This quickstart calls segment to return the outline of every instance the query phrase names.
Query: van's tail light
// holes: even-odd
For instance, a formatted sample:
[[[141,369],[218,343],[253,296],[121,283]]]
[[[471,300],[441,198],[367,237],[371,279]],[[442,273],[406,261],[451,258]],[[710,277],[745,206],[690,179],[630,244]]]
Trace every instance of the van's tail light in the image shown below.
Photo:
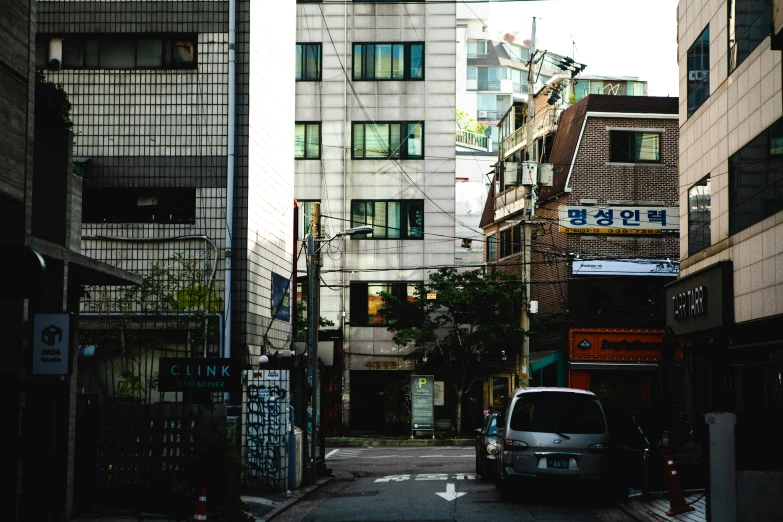
[[[604,443],[596,443],[598,444],[593,444],[588,447],[588,450],[592,453],[604,453],[608,451],[609,449],[609,445]]]
[[[504,451],[523,451],[527,450],[528,446],[527,444],[521,441],[514,440],[510,439],[505,439],[503,445]]]

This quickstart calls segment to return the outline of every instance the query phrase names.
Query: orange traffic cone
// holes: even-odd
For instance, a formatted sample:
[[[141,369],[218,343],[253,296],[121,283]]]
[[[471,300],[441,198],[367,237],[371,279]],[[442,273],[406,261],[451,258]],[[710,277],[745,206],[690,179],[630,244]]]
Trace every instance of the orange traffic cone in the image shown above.
[[[670,453],[667,457],[667,464],[668,486],[670,505],[670,509],[665,513],[669,516],[673,516],[682,513],[694,510],[695,508],[686,502],[682,488],[680,486],[677,476],[677,472],[674,466],[672,455]]]
[[[207,521],[206,495],[206,488],[202,488],[196,507],[196,511],[192,518],[192,522],[196,522]]]

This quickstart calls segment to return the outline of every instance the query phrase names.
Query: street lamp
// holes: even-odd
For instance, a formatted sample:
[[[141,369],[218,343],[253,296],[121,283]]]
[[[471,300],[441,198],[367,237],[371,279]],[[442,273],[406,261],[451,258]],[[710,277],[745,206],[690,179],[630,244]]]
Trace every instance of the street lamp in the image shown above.
[[[308,324],[307,351],[309,360],[308,369],[308,383],[311,387],[311,402],[310,419],[307,426],[309,446],[306,462],[309,469],[310,484],[315,484],[317,480],[316,455],[319,412],[318,352],[318,334],[320,311],[320,254],[322,247],[337,237],[372,233],[373,226],[365,225],[352,228],[339,232],[331,238],[321,239],[321,212],[320,203],[316,202],[313,205],[312,227],[307,242],[308,248],[307,252],[308,284],[309,289],[308,304]]]

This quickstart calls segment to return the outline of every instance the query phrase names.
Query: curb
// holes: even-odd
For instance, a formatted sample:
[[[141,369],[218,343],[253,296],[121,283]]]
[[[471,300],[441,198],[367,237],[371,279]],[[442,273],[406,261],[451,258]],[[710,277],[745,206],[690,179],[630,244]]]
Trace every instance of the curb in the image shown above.
[[[269,512],[262,518],[256,518],[256,522],[267,522],[286,510],[299,501],[317,489],[334,479],[333,475],[322,478],[315,484],[302,489],[297,489],[292,491],[292,496],[284,503]]]
[[[327,438],[326,442],[328,446],[337,448],[340,447],[417,447],[440,446],[473,446],[475,443],[475,439],[438,439],[434,440],[430,439],[394,439],[372,438],[346,438]]]
[[[649,519],[643,517],[637,512],[632,507],[630,503],[619,503],[618,506],[621,510],[638,522],[649,522]]]

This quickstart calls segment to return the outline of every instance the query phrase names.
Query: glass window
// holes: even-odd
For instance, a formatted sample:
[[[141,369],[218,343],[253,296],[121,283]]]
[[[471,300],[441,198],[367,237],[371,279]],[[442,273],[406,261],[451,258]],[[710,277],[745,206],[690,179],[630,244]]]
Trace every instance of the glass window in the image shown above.
[[[374,229],[371,233],[363,235],[355,235],[354,238],[380,239],[423,239],[423,213],[424,209],[423,200],[378,201],[370,200],[352,200],[351,205],[351,227],[357,227],[369,224]]]
[[[319,201],[313,201],[297,200],[297,210],[299,214],[298,219],[298,239],[301,239],[307,236],[309,232],[311,219],[314,211],[314,203]]]
[[[117,188],[85,187],[83,193],[83,222],[88,223],[172,223],[191,224],[195,223],[196,205],[196,190],[192,188]]]
[[[538,392],[525,394],[517,398],[514,403],[509,426],[511,430],[544,433],[586,434],[600,434],[606,432],[606,426],[603,414],[596,398],[588,395],[564,392]]]
[[[467,70],[467,79],[477,79],[477,68],[475,67],[468,67]]]
[[[352,136],[353,146],[353,159],[381,159],[388,158],[411,159],[423,159],[423,131],[424,123],[393,122],[395,123],[354,123]]]
[[[747,58],[750,54],[772,31],[772,24],[770,12],[770,0],[728,0],[728,39],[729,51],[728,55],[729,63],[729,74]]]
[[[640,82],[627,82],[627,96],[644,96],[644,83]]]
[[[131,40],[107,40],[101,41],[99,59],[99,68],[116,69],[133,68],[135,65],[135,42]]]
[[[660,156],[660,134],[629,131],[611,131],[611,144],[610,161],[614,162],[629,163],[658,163],[661,161]]]
[[[62,67],[65,69],[84,67],[83,42],[81,38],[76,37],[74,38],[68,37],[63,39],[63,44]]]
[[[711,206],[710,176],[708,175],[690,188],[688,192],[688,254],[692,255],[701,250],[711,245]]]
[[[780,119],[729,158],[729,233],[734,234],[743,230],[762,220],[783,210],[783,157],[781,147],[783,139],[783,119]]]
[[[321,43],[299,43],[296,47],[296,81],[320,81],[321,77]]]
[[[159,67],[162,61],[162,41],[159,39],[143,39],[138,41],[137,48],[137,67]]]
[[[689,116],[699,108],[709,96],[710,92],[709,79],[710,60],[709,59],[709,25],[699,36],[688,51],[687,56],[687,68],[688,72],[687,85],[687,110]]]
[[[387,293],[402,301],[412,302],[418,299],[421,283],[391,282],[352,282],[350,286],[350,326],[385,326],[390,323],[381,313],[387,305],[380,293]]]
[[[152,68],[192,68],[196,66],[195,56],[197,39],[192,35],[179,35],[159,36],[126,34],[121,37],[101,35],[69,35],[63,38],[63,59],[62,68],[67,69],[92,68],[117,69]],[[42,49],[47,50],[50,37],[44,37],[38,40]]]
[[[295,123],[295,159],[320,159],[320,123]]]
[[[496,260],[497,252],[497,239],[495,235],[487,237],[487,259],[486,257],[487,262],[492,262]]]
[[[424,45],[417,43],[381,43],[367,44],[355,43],[353,47],[353,80],[422,80],[424,71]]]
[[[468,42],[467,47],[468,58],[479,58],[487,56],[487,41],[481,41],[479,42]]]

